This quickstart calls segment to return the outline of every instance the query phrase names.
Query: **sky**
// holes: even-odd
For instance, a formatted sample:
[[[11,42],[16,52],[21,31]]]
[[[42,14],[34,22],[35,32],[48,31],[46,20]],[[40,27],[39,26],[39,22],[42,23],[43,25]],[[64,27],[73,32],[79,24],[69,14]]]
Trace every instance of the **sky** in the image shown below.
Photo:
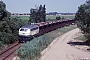
[[[82,4],[84,4],[86,0],[67,0],[69,1],[65,0],[1,0],[6,4],[6,8],[9,12],[14,13],[29,13],[31,8],[35,8],[35,4],[36,5],[38,6],[42,4],[43,6],[45,3],[46,7],[46,11],[47,13],[50,12],[54,12],[65,13],[69,13],[67,12],[71,13],[75,13],[78,9],[78,7]]]

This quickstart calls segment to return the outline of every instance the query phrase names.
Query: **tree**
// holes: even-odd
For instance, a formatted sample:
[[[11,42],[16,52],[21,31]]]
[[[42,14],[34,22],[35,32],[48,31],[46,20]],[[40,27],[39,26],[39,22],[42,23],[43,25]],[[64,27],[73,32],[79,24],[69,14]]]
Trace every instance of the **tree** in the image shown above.
[[[42,19],[44,23],[46,19],[46,11],[45,4],[42,9]]]
[[[78,10],[75,16],[75,19],[77,23],[77,26],[83,31],[84,31],[85,19],[86,18],[85,15],[86,14],[85,9],[86,8],[85,5],[86,4],[82,5],[79,7],[78,6]]]
[[[7,23],[7,19],[8,21],[10,17],[10,13],[6,10],[6,4],[2,1],[0,1],[0,31],[3,32],[9,32],[7,30],[9,29],[9,25]]]
[[[10,19],[8,18],[10,18],[10,14],[6,9],[6,4],[2,1],[0,1],[0,20]]]
[[[44,6],[40,5],[39,8],[33,9],[35,8],[31,8],[30,11],[30,18],[29,22],[33,23],[44,22],[45,22],[46,18],[46,9],[44,4]]]
[[[42,14],[43,16],[42,12],[42,8],[43,8],[41,4],[38,10],[38,17],[42,17],[38,19],[41,21],[39,22],[43,21],[43,19]]]
[[[62,17],[58,16],[57,15],[56,20],[60,20],[61,18]]]
[[[77,14],[76,12],[75,18],[77,25],[81,30],[81,32],[82,30],[84,34],[87,39],[88,39],[90,45],[90,0],[87,0],[85,4],[81,5],[78,9]]]
[[[16,41],[18,35],[18,31],[21,26],[25,25],[25,22],[21,21],[21,19],[19,17],[11,18],[11,13],[6,10],[6,4],[2,1],[0,1],[0,42],[4,44],[9,44],[15,41]]]
[[[37,19],[36,15],[37,9],[32,9],[34,8],[30,9],[30,20],[28,20],[32,23],[36,22],[37,23],[36,17]]]

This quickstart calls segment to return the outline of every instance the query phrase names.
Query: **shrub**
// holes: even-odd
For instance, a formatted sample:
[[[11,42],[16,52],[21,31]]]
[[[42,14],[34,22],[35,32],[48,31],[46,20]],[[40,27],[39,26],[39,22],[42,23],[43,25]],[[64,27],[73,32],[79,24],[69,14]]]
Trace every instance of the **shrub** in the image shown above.
[[[58,16],[57,15],[56,20],[60,20],[61,18],[62,17]]]
[[[15,38],[14,36],[8,33],[2,32],[0,34],[0,42],[1,40],[3,44],[9,44],[13,42],[14,42]]]

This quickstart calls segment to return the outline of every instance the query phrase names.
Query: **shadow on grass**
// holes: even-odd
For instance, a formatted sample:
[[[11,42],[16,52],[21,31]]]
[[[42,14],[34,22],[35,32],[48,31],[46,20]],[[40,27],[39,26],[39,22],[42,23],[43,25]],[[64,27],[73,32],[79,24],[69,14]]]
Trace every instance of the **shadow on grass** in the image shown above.
[[[77,45],[81,45],[90,46],[90,40],[88,40],[84,42],[71,42],[71,41],[66,44],[75,45],[73,46]],[[90,48],[86,49],[89,51],[90,51]]]

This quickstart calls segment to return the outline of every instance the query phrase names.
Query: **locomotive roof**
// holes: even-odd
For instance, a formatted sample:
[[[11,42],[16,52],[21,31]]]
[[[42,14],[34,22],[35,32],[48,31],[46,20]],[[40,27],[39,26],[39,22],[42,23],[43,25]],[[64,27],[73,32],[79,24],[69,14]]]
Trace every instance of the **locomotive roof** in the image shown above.
[[[27,28],[31,29],[39,26],[32,24],[30,25],[23,26],[20,28]]]

